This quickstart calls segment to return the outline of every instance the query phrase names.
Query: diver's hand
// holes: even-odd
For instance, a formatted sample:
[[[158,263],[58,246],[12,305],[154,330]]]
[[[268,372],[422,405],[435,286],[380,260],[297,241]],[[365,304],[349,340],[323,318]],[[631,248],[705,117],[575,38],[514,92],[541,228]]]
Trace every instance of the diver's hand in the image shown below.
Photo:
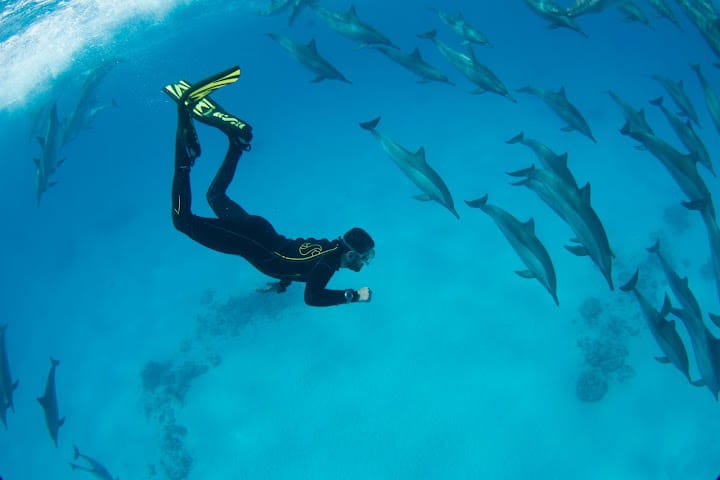
[[[269,292],[281,293],[285,292],[288,287],[279,281],[277,282],[267,282],[267,288],[257,288],[255,292],[264,293],[271,293]]]
[[[372,292],[368,287],[363,287],[357,290],[358,297],[357,301],[360,302],[371,302]]]

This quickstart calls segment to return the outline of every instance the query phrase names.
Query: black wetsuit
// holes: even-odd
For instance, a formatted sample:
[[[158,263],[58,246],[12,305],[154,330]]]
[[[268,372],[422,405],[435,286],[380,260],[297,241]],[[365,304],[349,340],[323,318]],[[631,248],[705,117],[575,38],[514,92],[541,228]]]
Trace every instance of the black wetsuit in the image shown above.
[[[249,214],[226,195],[226,191],[234,176],[238,161],[245,148],[231,141],[225,158],[207,192],[207,200],[218,218],[207,218],[194,215],[191,210],[190,166],[194,159],[187,153],[186,136],[183,131],[189,120],[180,115],[176,143],[175,171],[172,188],[172,214],[174,226],[200,244],[219,252],[242,256],[264,274],[280,280],[279,291],[283,291],[293,281],[306,283],[304,299],[309,306],[329,306],[347,303],[346,290],[330,290],[325,288],[332,275],[340,268],[342,255],[346,250],[339,240],[334,240],[307,238],[289,239],[277,233],[273,227],[265,218]]]

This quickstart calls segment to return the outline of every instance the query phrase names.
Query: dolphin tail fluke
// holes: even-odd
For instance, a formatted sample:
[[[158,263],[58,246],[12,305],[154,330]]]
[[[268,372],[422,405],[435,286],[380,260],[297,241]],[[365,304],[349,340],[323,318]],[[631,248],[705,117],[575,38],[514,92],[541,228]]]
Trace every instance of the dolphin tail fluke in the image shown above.
[[[651,253],[658,253],[660,249],[660,243],[659,239],[651,246],[646,248],[647,251]]]
[[[661,96],[648,102],[652,104],[657,106],[662,107],[663,103],[663,96]]]
[[[700,64],[691,64],[690,66],[692,70],[693,70],[699,74],[701,73],[701,69]]]
[[[634,274],[628,282],[624,285],[620,286],[620,290],[627,292],[635,290],[639,275],[639,270],[636,270]]]
[[[487,203],[488,198],[488,194],[486,194],[480,198],[473,200],[465,200],[465,202],[469,207],[474,208],[483,208]]]
[[[434,29],[427,32],[422,33],[415,35],[419,38],[421,38],[435,40],[436,35],[438,30]]]
[[[520,132],[520,133],[516,135],[510,139],[505,142],[507,144],[511,144],[520,143],[524,141],[524,132]]]
[[[370,121],[359,123],[360,127],[366,130],[373,131],[377,126],[381,119],[381,116],[379,116],[374,119]]]
[[[680,202],[684,207],[690,210],[704,211],[706,209],[710,206],[710,199],[707,197],[695,200],[687,202]]]

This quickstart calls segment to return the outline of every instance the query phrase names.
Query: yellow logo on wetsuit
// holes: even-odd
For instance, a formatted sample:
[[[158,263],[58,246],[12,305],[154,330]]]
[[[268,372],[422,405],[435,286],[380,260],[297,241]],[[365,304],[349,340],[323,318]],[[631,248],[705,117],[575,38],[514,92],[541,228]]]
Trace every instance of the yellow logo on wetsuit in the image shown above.
[[[245,128],[246,124],[237,118],[223,112],[215,111],[215,106],[206,99],[203,99],[194,106],[193,111],[196,115],[206,117],[211,116],[219,119],[241,130]]]
[[[317,256],[323,252],[322,246],[318,244],[314,244],[307,242],[305,242],[298,247],[298,251],[301,256],[306,257],[310,256],[311,257]]]

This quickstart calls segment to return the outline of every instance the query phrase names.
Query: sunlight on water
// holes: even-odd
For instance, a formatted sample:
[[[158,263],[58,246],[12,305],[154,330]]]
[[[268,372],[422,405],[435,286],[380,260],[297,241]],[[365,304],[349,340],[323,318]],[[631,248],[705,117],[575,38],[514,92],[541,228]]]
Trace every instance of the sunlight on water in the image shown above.
[[[60,2],[56,10],[35,21],[25,29],[0,44],[0,62],[4,70],[0,85],[0,110],[19,106],[26,102],[31,94],[44,91],[47,87],[38,87],[57,77],[70,67],[85,50],[91,48],[101,48],[109,42],[127,22],[141,20],[159,22],[173,9],[179,6],[189,4],[189,0],[77,0],[70,3]],[[21,4],[14,11],[16,12],[26,4]]]

